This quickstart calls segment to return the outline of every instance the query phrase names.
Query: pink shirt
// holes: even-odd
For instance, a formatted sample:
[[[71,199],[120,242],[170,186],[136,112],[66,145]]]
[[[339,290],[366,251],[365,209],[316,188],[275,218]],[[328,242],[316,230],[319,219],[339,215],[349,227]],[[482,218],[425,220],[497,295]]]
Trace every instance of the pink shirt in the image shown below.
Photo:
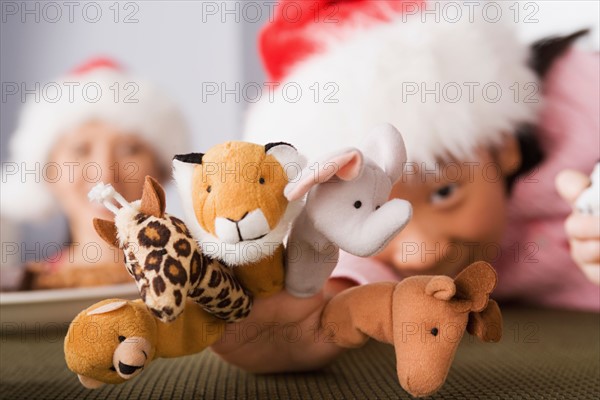
[[[508,227],[501,247],[502,253],[493,263],[498,272],[499,282],[493,297],[499,300],[513,300],[536,305],[560,308],[600,311],[600,287],[587,279],[571,258],[568,242],[564,228],[564,222],[572,210],[569,204],[560,198],[554,187],[554,181],[557,174],[564,169],[571,168],[587,173],[591,172],[600,155],[600,117],[599,80],[600,60],[597,53],[586,53],[573,50],[556,62],[547,76],[544,88],[544,107],[538,132],[545,159],[535,170],[518,180],[513,189],[508,206]],[[344,253],[332,276],[350,279],[360,284],[401,279],[391,268],[373,259],[364,259]]]

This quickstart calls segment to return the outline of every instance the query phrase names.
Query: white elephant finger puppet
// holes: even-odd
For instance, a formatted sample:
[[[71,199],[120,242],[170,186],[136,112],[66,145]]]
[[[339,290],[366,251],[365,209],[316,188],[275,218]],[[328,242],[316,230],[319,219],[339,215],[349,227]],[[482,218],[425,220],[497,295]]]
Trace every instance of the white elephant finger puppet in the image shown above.
[[[319,292],[337,264],[339,248],[353,255],[364,257],[374,255],[385,247],[406,225],[411,217],[412,209],[409,202],[399,199],[389,199],[393,184],[400,178],[407,157],[404,142],[399,131],[391,125],[387,124],[374,128],[361,148],[347,148],[336,152],[313,163],[303,170],[300,178],[287,185],[284,193],[290,202],[307,195],[305,208],[294,223],[288,241],[288,253],[286,277],[286,289],[291,294],[300,297],[309,297]]]

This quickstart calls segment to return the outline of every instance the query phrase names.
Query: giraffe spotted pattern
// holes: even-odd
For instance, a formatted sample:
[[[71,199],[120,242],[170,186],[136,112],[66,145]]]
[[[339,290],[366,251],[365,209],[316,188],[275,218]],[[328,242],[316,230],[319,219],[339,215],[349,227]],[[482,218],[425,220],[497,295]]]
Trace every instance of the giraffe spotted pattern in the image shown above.
[[[221,319],[232,322],[245,318],[249,314],[252,304],[252,297],[240,284],[232,272],[217,260],[213,260],[203,255],[185,224],[180,220],[167,214],[161,218],[139,213],[130,218],[127,226],[118,228],[127,232],[127,240],[123,246],[127,270],[135,280],[142,299],[157,318],[165,322],[173,321],[182,313],[185,306],[185,299],[192,299],[208,312]]]

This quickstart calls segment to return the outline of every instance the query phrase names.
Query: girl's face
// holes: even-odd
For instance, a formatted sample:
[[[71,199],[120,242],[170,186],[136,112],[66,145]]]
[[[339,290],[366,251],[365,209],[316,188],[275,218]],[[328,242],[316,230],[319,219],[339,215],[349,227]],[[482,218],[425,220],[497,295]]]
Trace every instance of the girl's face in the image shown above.
[[[135,134],[121,131],[109,125],[99,122],[89,122],[62,136],[54,146],[49,159],[53,166],[47,168],[51,189],[70,220],[87,220],[90,224],[93,217],[111,219],[112,214],[101,205],[89,201],[87,197],[89,190],[99,182],[110,184],[129,201],[140,199],[145,175],[150,175],[160,180],[166,177],[166,172],[148,143]]]
[[[437,170],[416,167],[408,170],[393,189],[391,197],[406,199],[413,205],[413,217],[407,226],[376,258],[393,267],[403,276],[426,274],[442,274],[452,276],[474,261],[483,260],[491,261],[498,256],[500,244],[506,221],[507,194],[505,185],[505,174],[516,168],[513,164],[509,169],[489,151],[478,151],[477,162],[450,162],[438,165]],[[505,161],[509,159],[500,157]]]

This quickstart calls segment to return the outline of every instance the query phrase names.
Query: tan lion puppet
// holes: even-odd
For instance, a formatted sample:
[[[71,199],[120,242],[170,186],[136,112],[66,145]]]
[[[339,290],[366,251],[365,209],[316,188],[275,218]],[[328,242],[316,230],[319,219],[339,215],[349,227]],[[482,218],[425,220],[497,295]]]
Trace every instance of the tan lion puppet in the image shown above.
[[[64,342],[65,357],[68,368],[77,374],[82,385],[90,389],[99,388],[103,383],[116,384],[124,382],[138,375],[153,360],[160,357],[177,357],[200,352],[220,338],[224,330],[225,322],[204,311],[198,304],[189,301],[182,315],[172,323],[163,323],[152,314],[141,300],[131,301],[116,299],[109,299],[98,303],[81,312],[72,322]]]
[[[264,145],[233,141],[217,145],[204,154],[196,153],[175,156],[174,175],[185,210],[185,220],[192,234],[200,243],[204,254],[211,258],[219,260],[231,268],[244,287],[256,297],[266,297],[281,291],[284,286],[284,247],[283,242],[292,222],[302,210],[303,199],[288,201],[284,194],[285,187],[298,176],[306,161],[293,146],[286,143],[272,143]]]

